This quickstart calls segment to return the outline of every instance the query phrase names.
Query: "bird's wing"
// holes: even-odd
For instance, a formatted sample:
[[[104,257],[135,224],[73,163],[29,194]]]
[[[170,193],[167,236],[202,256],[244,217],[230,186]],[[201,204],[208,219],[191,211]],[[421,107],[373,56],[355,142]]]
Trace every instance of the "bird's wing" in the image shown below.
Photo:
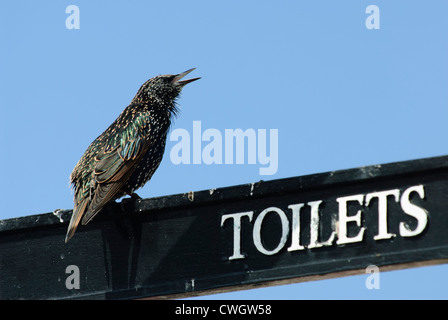
[[[120,138],[117,143],[112,142],[107,145],[102,152],[95,157],[96,163],[94,173],[97,184],[93,197],[82,219],[82,224],[87,224],[106,203],[113,199],[127,181],[146,152],[150,144],[148,137],[143,135],[140,129],[128,130],[124,131]],[[132,134],[129,132],[135,132]]]
[[[113,199],[127,181],[150,146],[149,130],[145,130],[150,125],[148,124],[141,126],[141,122],[136,125],[132,125],[109,140],[106,145],[95,157],[94,175],[95,187],[92,195],[79,199],[75,205],[66,238],[66,243],[73,235],[80,221],[84,225],[88,223],[101,209],[106,203]]]
[[[89,198],[85,196],[81,201],[77,203],[75,201],[75,206],[73,210],[72,218],[71,218],[70,222],[66,236],[65,241],[67,243],[69,239],[73,236],[85,210],[88,203]]]

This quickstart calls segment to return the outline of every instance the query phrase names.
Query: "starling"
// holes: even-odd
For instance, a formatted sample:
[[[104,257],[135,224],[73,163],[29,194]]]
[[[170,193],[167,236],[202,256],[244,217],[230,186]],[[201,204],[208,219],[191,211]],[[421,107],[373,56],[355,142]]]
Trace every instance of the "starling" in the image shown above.
[[[73,212],[65,240],[66,243],[74,234],[79,222],[85,226],[103,207],[107,202],[126,196],[139,197],[133,192],[149,181],[161,162],[165,147],[167,133],[170,127],[171,121],[178,111],[176,104],[176,99],[185,85],[201,78],[180,80],[195,68],[176,75],[162,75],[151,78],[143,84],[129,105],[109,127],[97,138],[92,142],[71,173],[70,179],[74,192],[74,207]]]

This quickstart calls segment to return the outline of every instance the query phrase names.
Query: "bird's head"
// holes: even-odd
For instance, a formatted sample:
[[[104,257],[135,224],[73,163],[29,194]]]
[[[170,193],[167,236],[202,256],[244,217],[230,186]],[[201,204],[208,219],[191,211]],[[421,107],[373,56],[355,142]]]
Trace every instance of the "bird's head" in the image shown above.
[[[141,87],[134,98],[132,102],[145,102],[154,103],[163,108],[175,108],[175,101],[184,86],[187,84],[200,79],[200,77],[186,80],[180,80],[184,77],[195,69],[195,67],[179,74],[173,75],[160,75],[152,78],[145,82]]]

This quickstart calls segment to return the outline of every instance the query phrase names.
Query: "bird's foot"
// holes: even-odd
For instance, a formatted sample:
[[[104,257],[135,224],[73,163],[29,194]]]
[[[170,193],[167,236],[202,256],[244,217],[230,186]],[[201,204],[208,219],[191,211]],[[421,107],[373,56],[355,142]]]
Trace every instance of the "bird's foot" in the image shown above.
[[[129,193],[130,198],[123,198],[120,203],[121,208],[123,212],[127,212],[125,211],[132,210],[135,206],[135,202],[136,200],[140,200],[142,199],[138,194],[134,193],[130,194]],[[127,207],[127,210],[126,209]]]
[[[134,193],[130,194],[131,199],[137,200],[141,200],[142,199],[138,194]]]

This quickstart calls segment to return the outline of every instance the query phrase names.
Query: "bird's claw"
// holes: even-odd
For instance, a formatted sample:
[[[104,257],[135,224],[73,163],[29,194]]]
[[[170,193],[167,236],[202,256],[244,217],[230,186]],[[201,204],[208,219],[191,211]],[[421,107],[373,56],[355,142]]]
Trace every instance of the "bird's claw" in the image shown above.
[[[131,199],[137,200],[141,200],[142,199],[138,194],[134,193],[130,194]]]
[[[128,204],[135,206],[135,202],[136,200],[140,200],[142,199],[138,194],[134,193],[133,193],[129,195],[131,197],[129,198],[123,198],[120,203],[121,208],[123,212],[126,212],[126,207],[128,207]]]

